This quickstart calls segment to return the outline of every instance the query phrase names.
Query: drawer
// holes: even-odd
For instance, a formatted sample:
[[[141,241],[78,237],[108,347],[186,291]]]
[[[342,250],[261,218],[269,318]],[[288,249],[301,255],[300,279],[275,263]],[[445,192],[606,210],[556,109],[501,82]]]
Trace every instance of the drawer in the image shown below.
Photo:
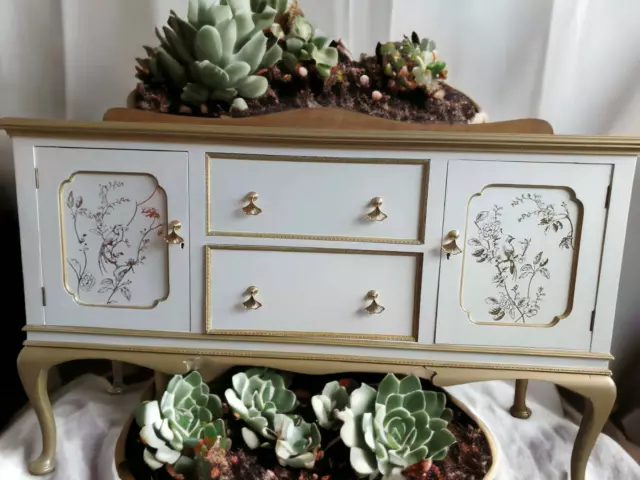
[[[330,159],[307,157],[259,156],[210,154],[207,160],[207,230],[209,235],[285,238],[415,244],[423,244],[428,174],[428,161],[380,159]]]
[[[364,338],[394,341],[417,341],[419,291],[422,254],[373,251],[261,247],[209,246],[206,249],[206,316],[208,333],[226,335],[261,335],[278,336]],[[378,296],[375,303],[371,290],[378,291]]]

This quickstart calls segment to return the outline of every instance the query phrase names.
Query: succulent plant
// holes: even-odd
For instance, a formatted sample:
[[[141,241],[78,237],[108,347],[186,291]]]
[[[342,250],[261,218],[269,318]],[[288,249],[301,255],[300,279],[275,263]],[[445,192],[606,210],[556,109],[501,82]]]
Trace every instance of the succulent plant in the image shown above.
[[[279,414],[275,416],[274,424],[274,428],[277,438],[275,448],[275,452],[280,465],[295,468],[304,468],[309,469],[313,468],[316,458],[317,453],[320,448],[321,437],[319,429],[315,423],[307,423],[298,416],[294,418],[283,414]]]
[[[374,475],[382,472],[384,480],[399,475],[402,470],[425,459],[440,460],[446,456],[449,446],[455,443],[455,437],[447,429],[447,423],[452,417],[451,409],[445,409],[446,397],[442,392],[422,391],[420,381],[416,376],[408,376],[400,381],[392,374],[388,374],[380,384],[377,390],[365,384],[352,392],[348,407],[337,415],[344,423],[339,434],[343,441],[350,449],[350,462],[355,471],[360,475]]]
[[[274,431],[275,418],[278,413],[287,413],[293,410],[297,401],[295,394],[286,388],[283,376],[271,370],[265,369],[251,369],[246,372],[238,373],[232,377],[233,389],[226,389],[225,394],[226,400],[236,416],[244,420],[247,426],[242,428],[242,435],[249,448],[254,449],[263,444],[257,434],[268,440],[276,440],[277,436]]]
[[[315,36],[315,30],[313,26],[302,14],[296,16],[292,24],[289,32],[285,38],[285,50],[282,55],[284,65],[290,72],[296,72],[298,64],[302,62],[314,61],[317,70],[324,78],[328,77],[332,68],[338,64],[338,50],[334,47],[330,46],[331,41],[326,36]],[[274,32],[277,37],[278,33]]]
[[[438,60],[435,42],[426,38],[421,40],[414,31],[410,39],[405,35],[402,42],[390,42],[380,45],[377,54],[386,76],[394,78],[397,87],[401,89],[411,89],[418,85],[430,86],[436,79],[446,79],[445,63]]]
[[[225,424],[221,418],[223,413],[221,400],[218,396],[209,393],[209,389],[198,372],[194,371],[185,376],[175,375],[169,383],[161,399],[160,404],[156,401],[141,402],[136,411],[136,422],[141,427],[140,436],[146,447],[143,454],[144,460],[151,469],[159,469],[165,464],[178,465],[189,464],[189,459],[181,456],[184,447],[194,447],[202,437],[221,438],[221,444],[227,449],[231,442],[226,436]]]
[[[268,87],[267,79],[254,73],[259,69],[272,66],[281,59],[282,49],[274,40],[268,49],[268,37],[262,32],[272,26],[277,15],[286,9],[287,0],[223,0],[213,2],[205,0],[190,0],[187,22],[172,11],[167,26],[163,26],[163,33],[155,30],[161,44],[156,50],[145,46],[149,59],[138,59],[139,72],[149,71],[154,81],[169,83],[173,89],[180,91],[182,100],[193,105],[199,105],[210,99],[219,99],[232,103],[235,97],[256,98],[264,94]],[[237,109],[246,108],[246,102],[241,101],[234,103]]]
[[[349,395],[345,387],[341,386],[337,381],[333,381],[326,384],[321,394],[311,397],[311,404],[317,419],[319,425],[323,428],[331,430],[336,430],[340,428],[341,422],[336,418],[335,414],[345,408],[349,401]]]

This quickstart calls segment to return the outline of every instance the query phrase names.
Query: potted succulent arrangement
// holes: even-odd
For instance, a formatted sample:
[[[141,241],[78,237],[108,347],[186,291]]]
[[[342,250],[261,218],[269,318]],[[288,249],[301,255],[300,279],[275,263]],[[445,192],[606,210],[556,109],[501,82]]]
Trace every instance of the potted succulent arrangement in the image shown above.
[[[236,479],[347,480],[365,478],[372,480],[461,478],[488,478],[494,462],[491,437],[444,393],[413,375],[398,378],[395,374],[304,375],[262,368],[235,368],[207,385],[198,371],[173,377],[159,400],[145,400],[136,409],[135,418],[123,432],[125,446],[117,448],[127,459],[120,459],[119,471],[122,479],[232,480]]]
[[[281,0],[190,0],[186,20],[172,11],[167,25],[155,30],[161,45],[154,47],[145,46],[147,57],[137,59],[136,74],[139,82],[131,97],[131,104],[138,109],[169,114],[215,118],[223,116],[244,117],[302,108],[337,107],[382,118],[420,124],[429,123],[462,124],[487,122],[487,116],[471,98],[446,83],[447,67],[437,52],[435,42],[413,32],[397,42],[378,43],[373,54],[355,59],[343,42],[319,34],[316,28],[304,15],[297,1]]]

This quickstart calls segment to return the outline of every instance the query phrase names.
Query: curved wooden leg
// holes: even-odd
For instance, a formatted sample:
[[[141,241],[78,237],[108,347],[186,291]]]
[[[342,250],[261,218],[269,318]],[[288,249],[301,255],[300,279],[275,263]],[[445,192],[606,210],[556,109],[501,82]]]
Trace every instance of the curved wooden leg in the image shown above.
[[[571,463],[571,480],[584,480],[589,457],[602,430],[612,410],[616,396],[616,385],[610,377],[598,376],[590,376],[578,385],[564,384],[563,385],[583,395],[587,400],[582,419],[572,452]]]
[[[108,393],[113,394],[119,394],[123,392],[125,387],[124,380],[123,363],[118,361],[112,361],[112,380],[111,384],[108,389]]]
[[[42,451],[38,458],[30,463],[28,467],[31,474],[38,475],[45,475],[51,473],[55,468],[56,434],[56,428],[47,388],[47,381],[50,365],[43,361],[37,349],[32,349],[24,346],[18,357],[18,369],[22,384],[30,402],[35,411],[40,426],[42,437]]]
[[[510,414],[514,417],[520,419],[526,419],[530,418],[532,411],[526,406],[526,394],[528,386],[528,380],[518,379],[515,383],[515,387],[514,402],[512,406],[509,410]]]

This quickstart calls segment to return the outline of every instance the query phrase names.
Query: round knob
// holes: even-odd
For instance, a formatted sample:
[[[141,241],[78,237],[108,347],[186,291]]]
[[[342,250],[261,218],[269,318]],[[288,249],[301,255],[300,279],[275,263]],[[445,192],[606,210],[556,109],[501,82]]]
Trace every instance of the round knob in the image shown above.
[[[258,200],[259,196],[257,192],[249,192],[246,198],[249,200],[254,202]]]
[[[252,286],[247,289],[247,293],[250,295],[256,295],[259,293],[259,289],[257,287],[253,286]]]
[[[452,230],[448,232],[448,237],[452,238],[457,239],[459,238],[460,234],[458,230]]]
[[[383,199],[380,197],[376,197],[372,199],[371,204],[371,205],[375,207],[379,207],[382,206],[383,202]]]
[[[379,295],[379,294],[376,290],[372,290],[367,293],[368,297],[374,299],[374,300],[378,299]]]

